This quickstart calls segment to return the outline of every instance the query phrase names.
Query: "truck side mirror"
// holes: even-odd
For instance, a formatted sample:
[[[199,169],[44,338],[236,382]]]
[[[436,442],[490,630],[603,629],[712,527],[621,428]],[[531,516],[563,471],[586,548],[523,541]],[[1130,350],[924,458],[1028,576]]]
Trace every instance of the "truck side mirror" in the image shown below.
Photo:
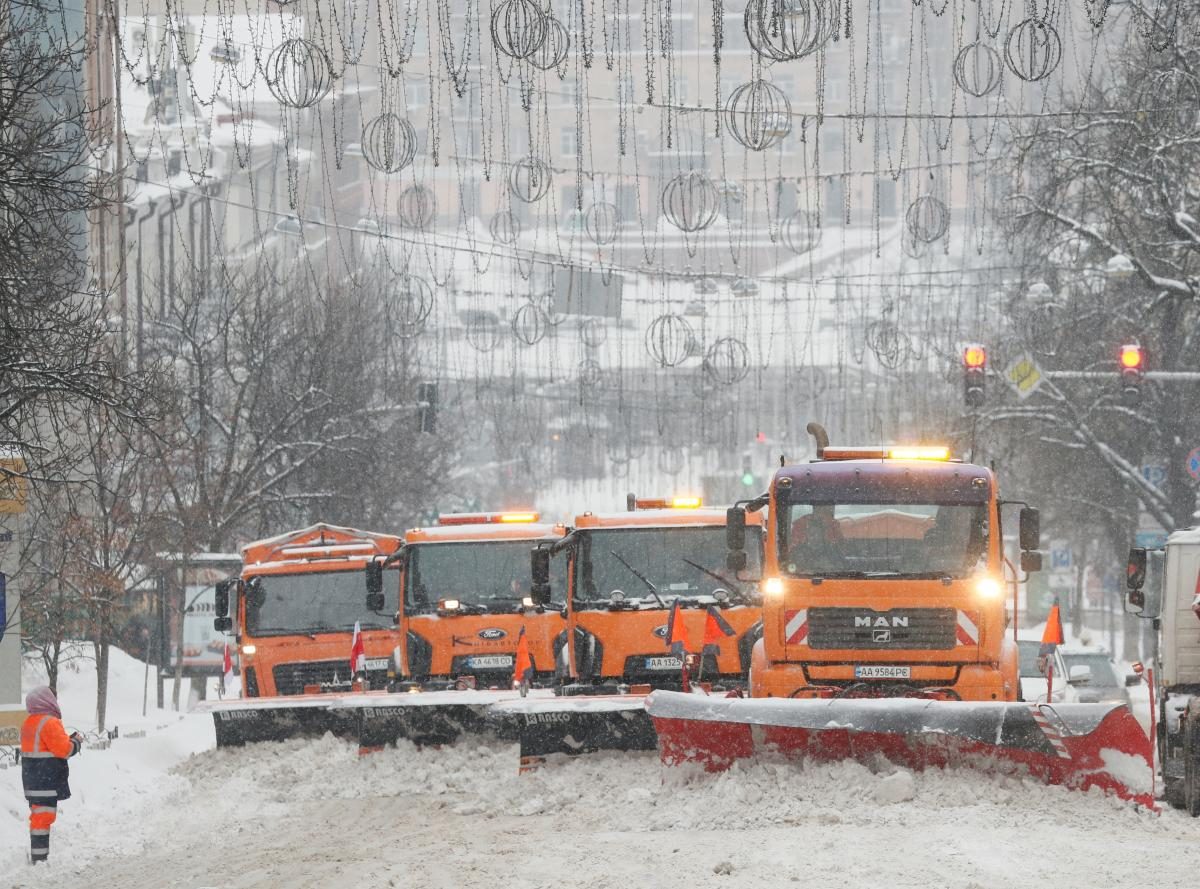
[[[1040,514],[1038,509],[1031,507],[1024,507],[1020,510],[1019,519],[1019,544],[1022,551],[1032,551],[1040,548]]]
[[[1042,553],[1038,551],[1022,551],[1020,558],[1020,566],[1022,571],[1027,574],[1042,570]]]
[[[383,571],[382,564],[374,560],[370,560],[364,567],[366,592],[370,594],[382,593],[383,589]]]
[[[531,597],[536,605],[545,605],[550,603],[552,591],[550,581],[550,564],[551,554],[549,548],[541,547],[536,547],[531,550],[530,568],[531,572]]]
[[[216,583],[215,590],[214,615],[218,617],[223,617],[228,615],[230,602],[230,589],[234,582],[234,579],[227,579]]]
[[[727,548],[732,551],[741,551],[745,549],[746,539],[746,512],[744,507],[733,506],[727,510],[726,525]]]
[[[1141,590],[1145,584],[1147,568],[1147,550],[1143,548],[1132,548],[1129,552],[1127,563],[1127,571],[1126,584],[1128,590]]]

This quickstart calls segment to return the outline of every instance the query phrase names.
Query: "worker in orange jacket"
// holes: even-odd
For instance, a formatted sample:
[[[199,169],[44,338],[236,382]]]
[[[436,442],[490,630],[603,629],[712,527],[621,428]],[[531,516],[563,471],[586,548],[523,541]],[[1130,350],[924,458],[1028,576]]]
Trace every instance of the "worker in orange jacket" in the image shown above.
[[[48,860],[50,829],[56,818],[58,801],[70,798],[68,758],[78,754],[84,738],[77,732],[68,735],[63,725],[58,701],[50,688],[43,686],[31,691],[26,698],[27,717],[21,728],[21,754],[24,794],[30,806],[30,838],[31,860],[33,864]]]

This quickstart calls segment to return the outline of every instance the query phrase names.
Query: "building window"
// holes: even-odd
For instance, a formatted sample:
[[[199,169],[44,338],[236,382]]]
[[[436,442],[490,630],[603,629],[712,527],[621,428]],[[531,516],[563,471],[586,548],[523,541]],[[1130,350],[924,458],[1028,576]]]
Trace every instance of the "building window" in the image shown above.
[[[578,154],[578,149],[576,137],[576,130],[574,126],[561,128],[560,141],[560,149],[563,157],[574,157]]]

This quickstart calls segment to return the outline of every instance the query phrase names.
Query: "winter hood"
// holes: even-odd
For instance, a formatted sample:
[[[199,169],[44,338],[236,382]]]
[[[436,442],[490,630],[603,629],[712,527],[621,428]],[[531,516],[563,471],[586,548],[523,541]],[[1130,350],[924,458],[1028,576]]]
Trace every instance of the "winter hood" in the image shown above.
[[[27,712],[32,715],[37,714],[48,714],[61,719],[61,713],[58,701],[53,691],[47,686],[41,686],[34,689],[27,694],[25,702]]]

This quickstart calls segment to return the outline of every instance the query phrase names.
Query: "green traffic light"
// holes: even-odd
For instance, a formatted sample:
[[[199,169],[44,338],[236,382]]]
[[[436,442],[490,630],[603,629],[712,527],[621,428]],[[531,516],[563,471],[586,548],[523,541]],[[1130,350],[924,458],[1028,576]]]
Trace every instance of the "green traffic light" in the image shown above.
[[[755,476],[751,473],[747,472],[742,475],[742,481],[743,485],[748,487],[753,486],[755,482]]]

